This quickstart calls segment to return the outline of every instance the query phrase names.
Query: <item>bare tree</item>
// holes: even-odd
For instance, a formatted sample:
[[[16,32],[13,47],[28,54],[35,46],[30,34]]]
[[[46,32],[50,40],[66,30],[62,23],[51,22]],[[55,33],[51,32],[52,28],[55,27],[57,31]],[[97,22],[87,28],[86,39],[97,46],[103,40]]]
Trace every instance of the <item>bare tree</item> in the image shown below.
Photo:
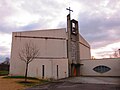
[[[115,57],[113,58],[118,58],[118,54],[116,50],[113,55]]]
[[[25,44],[22,48],[19,53],[19,58],[23,61],[25,62],[25,83],[27,81],[27,77],[28,67],[29,63],[33,61],[38,55],[39,53],[39,49],[35,46],[36,45],[31,42],[28,42],[26,43]]]

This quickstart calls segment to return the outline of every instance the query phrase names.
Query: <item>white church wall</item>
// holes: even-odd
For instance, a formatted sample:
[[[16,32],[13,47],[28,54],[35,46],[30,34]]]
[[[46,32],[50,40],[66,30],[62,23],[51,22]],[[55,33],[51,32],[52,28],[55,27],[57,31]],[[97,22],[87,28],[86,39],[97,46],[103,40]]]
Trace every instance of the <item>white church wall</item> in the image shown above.
[[[81,66],[80,72],[82,72],[80,74],[84,76],[120,76],[120,59],[101,59],[99,60],[81,60],[80,63],[84,65]],[[110,70],[106,72],[102,73],[97,72],[93,70],[96,66],[97,67],[98,66],[105,66],[109,68],[110,68]]]
[[[68,59],[64,59],[58,60],[60,59],[56,60],[53,60],[54,64],[54,78],[61,79],[59,78],[64,78],[68,77]],[[56,74],[57,74],[56,71],[57,73],[57,69],[56,68],[58,64],[58,78]]]
[[[15,38],[16,33],[13,33],[12,40],[12,47],[11,52],[10,65],[10,70],[9,74],[12,75],[20,75],[18,76],[23,75],[24,75],[25,69],[25,63],[19,59],[19,51],[21,46],[20,39],[19,38]]]
[[[46,30],[48,29],[42,30],[37,30],[29,31],[17,32],[17,35],[20,36],[31,36],[35,37],[33,36],[40,37],[51,37],[62,38],[66,38],[66,29],[64,28],[60,28],[62,29],[50,29]]]
[[[28,76],[33,77],[43,78],[43,74],[42,65],[44,65],[44,79],[51,79],[49,78],[53,79],[57,79],[64,78],[68,77],[68,60],[66,59],[37,59],[33,61],[29,64]],[[57,64],[58,66],[58,77],[57,74]]]
[[[91,59],[91,55],[90,46],[86,40],[80,35],[79,36],[79,47],[80,55],[80,59]]]
[[[87,47],[82,44],[79,44],[80,57],[80,59],[90,59],[91,57],[90,48]]]
[[[87,46],[88,47],[90,47],[89,43],[80,35],[79,36],[79,42]]]
[[[29,69],[30,67],[29,71],[30,69],[29,75],[32,76],[37,76],[36,71],[37,69],[34,70],[34,73],[32,73],[32,71],[37,64],[38,67],[40,63],[41,66],[43,63],[48,67],[44,69],[47,69],[47,71],[45,75],[48,75],[44,77],[48,78],[51,77],[50,67],[51,64],[47,62],[51,62],[47,59],[51,59],[54,60],[52,59],[56,60],[54,62],[58,63],[59,64],[61,68],[59,72],[60,72],[59,77],[59,78],[63,78],[65,77],[65,74],[62,74],[66,71],[67,74],[67,68],[68,69],[66,64],[67,60],[67,51],[66,38],[66,33],[65,29],[57,29],[59,30],[54,30],[32,31],[28,32],[30,31],[24,32],[15,32],[13,33],[12,46],[10,64],[10,74],[13,75],[24,75],[25,71],[25,64],[23,60],[22,62],[19,58],[19,54],[18,56],[20,50],[21,50],[22,47],[24,47],[25,43],[30,42],[34,43],[38,48],[40,52],[38,58],[41,60],[36,60],[30,63],[33,63],[33,65],[30,64]],[[42,37],[48,37],[46,38],[40,38]],[[39,74],[37,75],[42,76],[40,75],[39,75],[40,73],[39,71]],[[40,59],[44,59],[44,61],[42,60]],[[56,61],[57,59],[59,61]],[[63,66],[66,65],[66,67]],[[69,75],[66,75],[66,77],[67,76]],[[66,60],[64,60],[65,58]],[[39,67],[38,69],[40,69]],[[62,71],[63,69],[63,73]],[[62,61],[63,60],[65,61]],[[36,62],[37,61],[39,62]]]

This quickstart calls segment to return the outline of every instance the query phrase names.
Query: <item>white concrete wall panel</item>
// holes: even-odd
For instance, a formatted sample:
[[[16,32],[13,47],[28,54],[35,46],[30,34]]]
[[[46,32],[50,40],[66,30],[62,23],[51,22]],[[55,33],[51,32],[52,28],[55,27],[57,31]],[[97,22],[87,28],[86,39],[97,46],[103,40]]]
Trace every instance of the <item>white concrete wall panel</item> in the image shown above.
[[[80,55],[80,59],[91,59],[91,55],[90,46],[86,40],[80,35],[79,36],[79,47]]]
[[[120,59],[101,59],[99,60],[81,60],[80,63],[84,65],[81,66],[80,72],[82,72],[80,74],[84,76],[120,76]],[[107,72],[103,73],[99,73],[93,70],[93,67],[94,69],[97,65],[98,66],[101,65],[109,67],[111,70]]]
[[[12,47],[11,52],[10,65],[10,75],[24,75],[25,65],[24,66],[25,63],[19,59],[19,50],[20,50],[22,43],[21,45],[20,39],[13,37],[17,34],[15,33],[13,33],[12,40]]]
[[[44,74],[44,76],[45,74],[44,79],[51,79],[49,78],[58,79],[68,77],[68,60],[66,59],[61,59],[63,60],[59,59],[37,59],[33,61],[29,64],[28,76],[33,77],[43,78],[42,77],[42,65],[46,66],[45,67],[44,70],[45,68],[44,72],[46,72]],[[58,78],[57,75],[57,64],[58,66]]]
[[[90,59],[91,57],[90,48],[87,47],[82,44],[79,44],[80,57],[80,59]]]
[[[48,29],[44,30],[40,30],[28,31],[18,32],[14,32],[19,36],[29,36],[42,37],[53,37],[62,38],[66,38],[66,29],[64,28],[60,28],[62,29],[50,29],[46,30]]]
[[[23,60],[22,62],[19,58],[19,52],[24,46],[26,42],[31,42],[35,44],[39,49],[40,52],[38,57],[43,58],[53,58],[57,60],[57,57],[63,66],[64,64],[62,63],[62,59],[67,59],[67,52],[66,37],[66,33],[65,29],[60,29],[56,30],[56,29],[54,30],[45,30],[33,31],[19,32],[15,32],[13,33],[12,46],[11,54],[10,65],[10,74],[13,75],[24,75],[25,71],[25,64]],[[47,76],[45,77],[49,77],[51,73],[49,72],[50,67],[49,67],[50,65],[45,59],[43,64],[45,63],[48,69],[46,73]],[[34,64],[33,66],[31,65],[29,66],[35,67],[37,63],[37,66],[42,65],[39,62],[41,62],[40,60],[36,60],[39,61],[35,63]],[[49,37],[55,38],[57,39],[52,39],[46,38],[48,39],[42,38],[28,38],[31,37]],[[26,38],[23,37],[22,36],[30,36]],[[36,74],[32,73],[34,77],[35,75],[36,77]],[[21,37],[14,37],[16,36],[21,36]],[[59,38],[63,38],[64,39],[59,39]],[[66,62],[65,60],[65,64],[66,66]],[[61,77],[64,77],[62,76],[64,75],[60,76]],[[33,71],[36,72],[36,70]],[[59,74],[61,75],[63,73]],[[31,77],[31,72],[30,75]],[[32,61],[34,62],[36,61]],[[40,69],[39,67],[38,69]],[[65,69],[67,69],[66,67]],[[63,71],[59,71],[61,72]],[[39,71],[38,73],[40,73]],[[42,61],[43,62],[43,59]],[[31,69],[32,71],[32,68]]]

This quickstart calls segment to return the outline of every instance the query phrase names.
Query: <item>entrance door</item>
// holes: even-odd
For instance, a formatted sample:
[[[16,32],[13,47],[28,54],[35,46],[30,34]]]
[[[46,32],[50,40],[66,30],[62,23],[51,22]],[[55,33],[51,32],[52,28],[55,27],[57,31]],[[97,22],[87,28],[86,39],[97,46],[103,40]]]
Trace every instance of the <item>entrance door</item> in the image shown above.
[[[77,71],[75,66],[74,68],[73,75],[76,76],[77,76]]]
[[[71,76],[74,76],[75,77],[80,75],[80,65],[78,64],[71,64]]]

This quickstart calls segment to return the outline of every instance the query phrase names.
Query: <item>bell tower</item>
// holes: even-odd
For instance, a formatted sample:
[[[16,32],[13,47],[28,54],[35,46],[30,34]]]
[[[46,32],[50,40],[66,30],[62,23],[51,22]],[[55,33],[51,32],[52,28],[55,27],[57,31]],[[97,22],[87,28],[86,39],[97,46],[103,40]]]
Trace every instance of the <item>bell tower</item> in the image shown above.
[[[73,19],[71,21],[70,16],[70,14],[68,14],[67,17],[67,26],[68,40],[67,44],[68,46],[67,45],[68,49],[68,61],[69,65],[68,63],[69,67],[69,76],[79,76],[80,74],[80,64],[79,63],[80,59],[79,44],[79,32],[78,25],[78,21],[77,21]]]

